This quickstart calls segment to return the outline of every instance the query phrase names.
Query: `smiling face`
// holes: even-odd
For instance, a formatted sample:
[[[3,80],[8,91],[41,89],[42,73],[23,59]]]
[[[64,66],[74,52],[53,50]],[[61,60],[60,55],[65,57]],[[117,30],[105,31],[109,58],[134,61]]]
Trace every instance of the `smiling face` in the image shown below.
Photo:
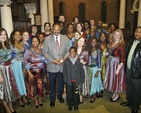
[[[134,33],[135,39],[140,40],[141,40],[141,28],[136,28],[136,29]]]
[[[77,29],[76,27],[77,31],[81,32],[82,31],[82,27],[81,24],[77,24]]]
[[[119,32],[115,32],[114,35],[114,40],[117,42],[119,42],[121,38],[121,33]]]
[[[53,33],[56,37],[57,36],[60,34],[61,29],[60,25],[54,25],[53,28]]]
[[[44,35],[43,34],[39,34],[40,43],[41,42],[45,41],[44,40]]]
[[[73,25],[69,25],[68,28],[68,32],[71,32],[69,33],[73,32]]]
[[[72,58],[76,57],[77,53],[77,50],[73,48],[72,47],[69,51],[69,54],[71,58]]]
[[[32,40],[32,47],[37,48],[38,48],[39,44],[39,39],[38,41],[37,37],[34,37]]]
[[[101,42],[105,42],[106,41],[106,37],[104,33],[103,32],[100,36],[100,40]]]
[[[6,36],[6,31],[3,30],[0,35],[0,42],[4,43],[5,40],[6,42],[7,34]]]
[[[80,38],[78,41],[78,47],[83,47],[85,43],[85,39],[84,38]]]
[[[35,34],[37,33],[37,27],[33,26],[32,27],[32,33]]]
[[[93,47],[96,47],[98,43],[96,39],[93,39],[91,43],[92,48]]]
[[[50,31],[51,29],[50,25],[48,24],[46,24],[44,29],[46,30],[44,31]]]
[[[29,33],[28,32],[24,32],[22,36],[23,41],[26,41],[27,42],[29,38]]]
[[[113,42],[113,34],[109,34],[108,37],[108,42],[111,43]]]
[[[75,32],[75,38],[78,40],[80,37],[81,35],[79,34],[81,33]]]
[[[14,34],[13,38],[15,41],[16,42],[22,41],[21,40],[21,33],[18,31],[17,30]]]

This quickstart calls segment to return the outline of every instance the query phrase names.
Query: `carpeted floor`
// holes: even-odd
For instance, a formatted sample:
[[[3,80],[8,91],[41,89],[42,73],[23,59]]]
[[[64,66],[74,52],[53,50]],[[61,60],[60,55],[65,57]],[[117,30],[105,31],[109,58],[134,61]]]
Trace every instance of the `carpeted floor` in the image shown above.
[[[109,99],[110,95],[111,97],[111,93],[107,91],[104,91],[104,97],[102,98],[97,98],[95,102],[94,103],[90,103],[90,98],[86,98],[84,99],[84,103],[79,105],[79,107],[78,111],[73,111],[75,110],[69,111],[68,112],[68,107],[66,103],[66,100],[64,104],[60,103],[57,99],[56,102],[56,103],[55,107],[51,108],[50,105],[50,101],[48,96],[45,96],[44,102],[42,107],[39,107],[38,109],[34,107],[33,100],[29,100],[31,103],[31,105],[27,105],[23,108],[18,105],[18,102],[15,102],[14,105],[15,110],[16,108],[17,113],[71,113],[69,112],[76,113],[131,113],[131,111],[129,107],[124,107],[120,105],[121,102],[126,100],[125,94],[121,94],[120,96],[121,98],[116,102],[110,102]],[[138,112],[141,113],[141,110]]]

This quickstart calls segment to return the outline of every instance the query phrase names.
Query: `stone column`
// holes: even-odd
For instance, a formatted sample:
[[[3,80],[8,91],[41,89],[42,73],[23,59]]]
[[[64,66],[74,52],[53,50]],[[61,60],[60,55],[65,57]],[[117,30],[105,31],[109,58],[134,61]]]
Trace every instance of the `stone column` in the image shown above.
[[[141,26],[141,0],[139,0],[139,6],[138,17],[138,21],[137,26]]]
[[[28,17],[31,18],[31,25],[35,24],[35,21],[34,14],[36,14],[36,4],[32,3],[30,4],[24,4],[26,10],[26,14],[28,14]]]
[[[48,5],[47,0],[40,0],[40,6],[41,20],[42,26],[41,27],[41,31],[44,32],[44,23],[47,22],[48,22]]]
[[[49,21],[51,24],[51,26],[54,22],[54,18],[53,5],[53,0],[48,0],[48,7],[49,17]]]
[[[126,4],[126,0],[120,0],[120,9],[119,22],[119,27],[120,29],[124,29],[125,27],[125,10]]]
[[[5,30],[6,28],[7,34],[8,32],[8,36],[9,38],[11,33],[13,30],[13,23],[12,19],[11,6],[11,0],[0,0],[0,13],[1,17],[0,15],[1,19],[1,25]]]

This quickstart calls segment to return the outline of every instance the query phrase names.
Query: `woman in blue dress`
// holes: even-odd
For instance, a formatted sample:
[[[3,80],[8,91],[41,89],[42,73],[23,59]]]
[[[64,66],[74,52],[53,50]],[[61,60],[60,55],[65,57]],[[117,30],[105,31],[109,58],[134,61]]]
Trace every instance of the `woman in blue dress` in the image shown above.
[[[12,65],[14,73],[14,76],[16,80],[16,82],[18,89],[20,97],[19,100],[19,105],[22,107],[24,107],[24,103],[27,104],[31,104],[27,101],[26,96],[27,94],[25,84],[24,78],[25,76],[23,72],[24,72],[24,65],[23,61],[24,57],[24,51],[25,51],[23,42],[21,41],[22,39],[20,31],[16,30],[14,30],[11,34],[10,39],[11,43],[12,57]]]
[[[103,92],[103,88],[101,76],[101,71],[100,73],[101,69],[101,51],[97,48],[98,40],[95,38],[92,39],[90,44],[91,44],[89,48],[89,59],[88,70],[88,74],[90,78],[90,96],[92,96],[91,101],[90,99],[90,103],[93,103],[96,99],[96,94],[101,92],[102,90]]]

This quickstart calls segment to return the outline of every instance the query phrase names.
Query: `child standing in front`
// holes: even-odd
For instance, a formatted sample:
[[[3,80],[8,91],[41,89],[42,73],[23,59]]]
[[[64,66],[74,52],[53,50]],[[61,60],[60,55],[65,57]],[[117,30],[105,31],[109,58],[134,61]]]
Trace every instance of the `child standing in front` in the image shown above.
[[[77,55],[77,48],[72,46],[69,50],[69,57],[67,58],[66,59],[64,63],[63,76],[64,74],[64,81],[66,84],[66,96],[67,104],[69,105],[68,110],[71,111],[73,106],[74,106],[74,110],[78,110],[78,106],[80,102],[79,97],[80,97],[79,94],[79,88],[78,90],[79,86],[81,86],[83,84],[84,80],[84,75],[85,77],[83,66],[81,62],[80,64],[80,61]]]

